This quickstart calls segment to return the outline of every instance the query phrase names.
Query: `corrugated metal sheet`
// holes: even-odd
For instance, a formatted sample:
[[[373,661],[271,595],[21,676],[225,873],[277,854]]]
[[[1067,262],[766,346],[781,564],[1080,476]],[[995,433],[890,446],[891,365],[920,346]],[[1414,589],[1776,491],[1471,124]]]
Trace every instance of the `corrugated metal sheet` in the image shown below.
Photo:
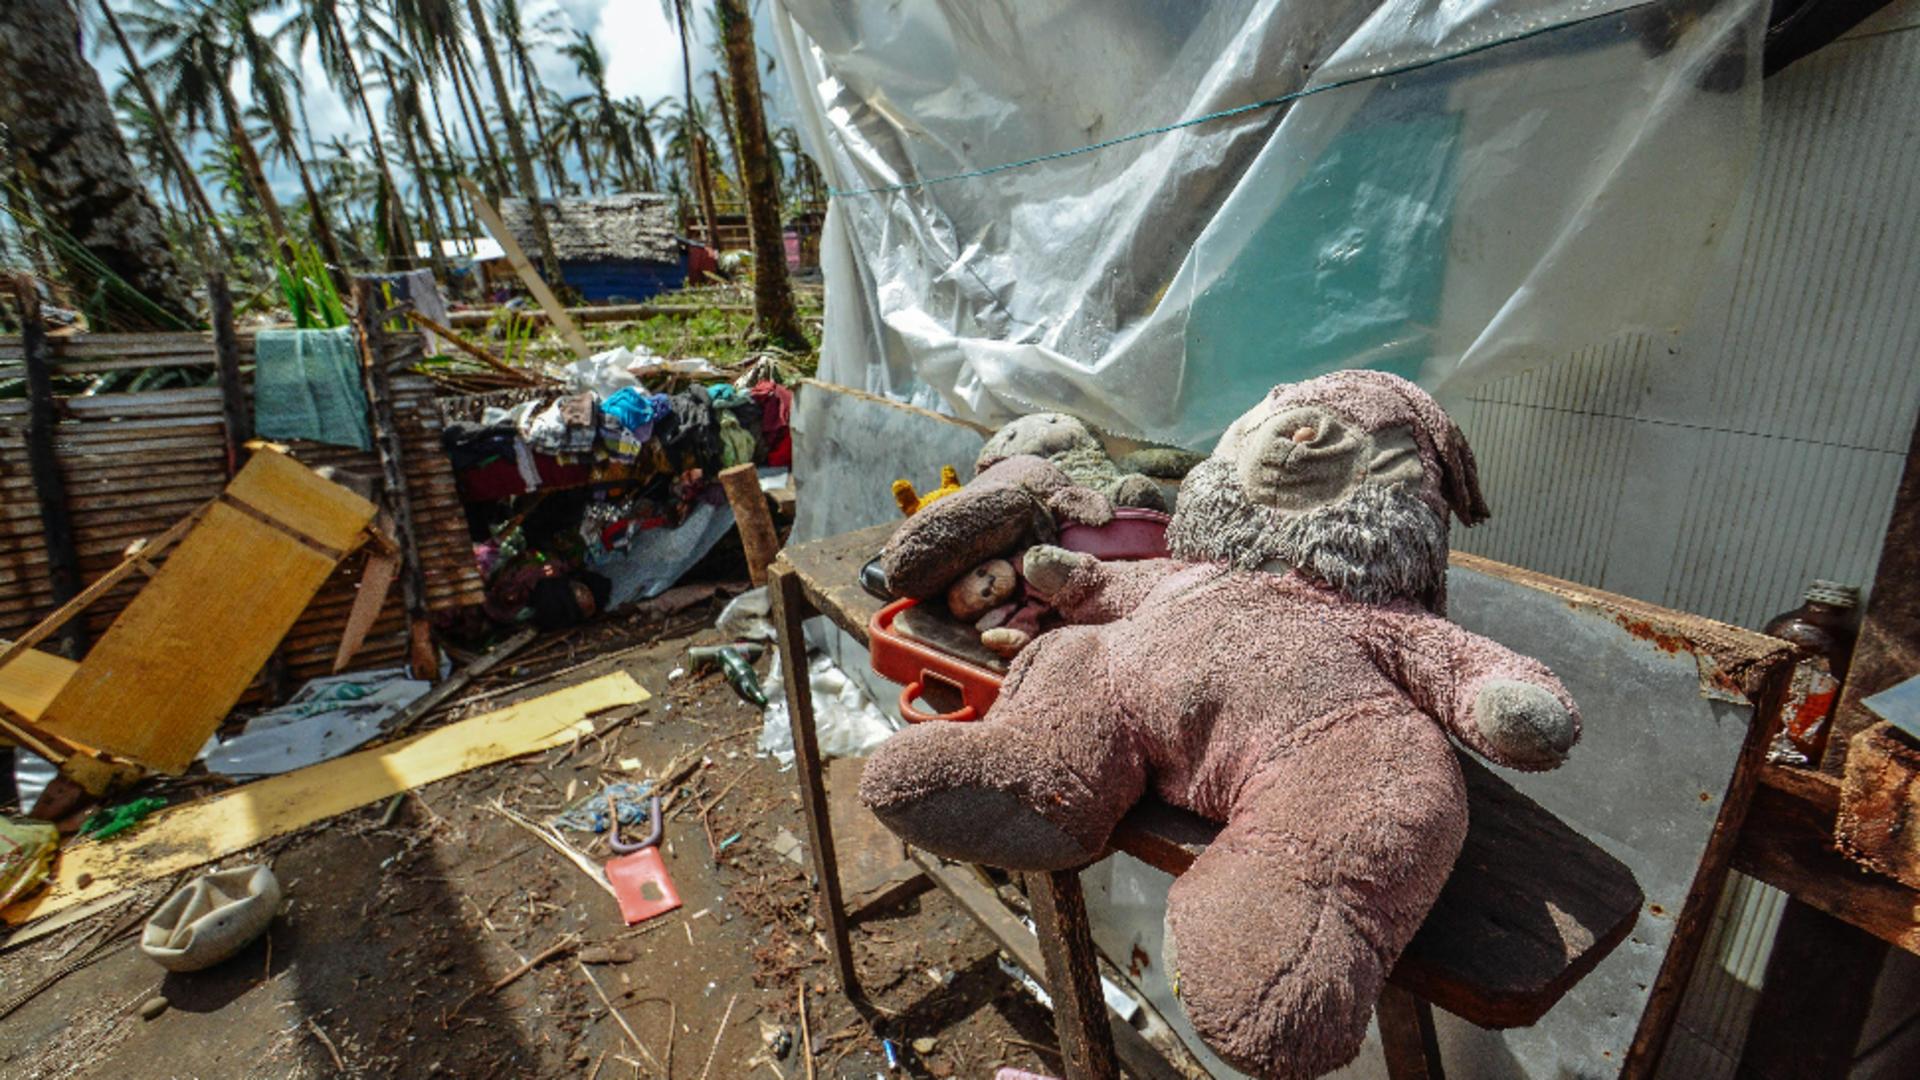
[[[55,444],[67,485],[83,579],[91,580],[117,564],[124,548],[136,538],[155,535],[225,488],[224,432],[218,388],[198,388],[66,398]],[[450,611],[485,598],[449,462],[441,443],[434,384],[416,375],[394,379],[395,415],[407,456],[407,478],[430,608]],[[25,451],[26,404],[0,401],[0,637],[13,637],[53,609],[38,509]],[[52,339],[55,363],[62,372],[157,366],[213,367],[212,343],[205,334],[93,335]],[[298,681],[328,672],[357,587],[362,560],[350,559],[329,579],[283,643],[282,654],[290,677]],[[364,667],[398,662],[406,645],[399,589],[395,589],[353,666]],[[288,445],[296,457],[311,465],[336,465],[378,475],[378,461],[371,452],[295,440]],[[133,579],[107,594],[86,616],[91,636],[98,637],[140,588]],[[19,338],[0,338],[0,378],[19,362]]]
[[[1460,548],[1749,627],[1792,604],[1813,576],[1870,583],[1920,397],[1920,68],[1920,1],[1904,0],[1767,83],[1762,147],[1746,195],[1740,235],[1728,246],[1690,327],[1672,338],[1633,334],[1555,366],[1486,385],[1451,405],[1477,451],[1496,515],[1487,526],[1456,535]],[[1662,1075],[1707,1080],[1732,1076],[1784,898],[1770,888],[1739,878],[1729,891],[1696,979]]]

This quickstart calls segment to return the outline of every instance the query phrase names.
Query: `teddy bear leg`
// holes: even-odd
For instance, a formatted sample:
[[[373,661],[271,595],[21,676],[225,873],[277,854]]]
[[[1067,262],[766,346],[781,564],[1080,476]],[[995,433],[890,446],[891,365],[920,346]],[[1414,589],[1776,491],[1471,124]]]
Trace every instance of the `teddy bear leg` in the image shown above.
[[[1065,627],[1035,640],[1018,658],[995,705],[981,722],[924,722],[895,734],[868,760],[860,786],[861,798],[891,830],[910,844],[949,858],[1025,870],[1062,869],[1088,863],[1100,853],[1114,825],[1139,797],[1145,786],[1145,765],[1136,739],[1123,728],[1119,700],[1106,680],[1105,658],[1097,627]]]
[[[1319,1076],[1352,1060],[1362,1045],[1371,1012],[1393,963],[1419,926],[1448,876],[1467,827],[1466,795],[1454,752],[1431,720],[1410,711],[1402,717],[1351,717],[1295,752],[1266,766],[1247,784],[1216,841],[1173,884],[1168,897],[1166,961],[1171,980],[1196,1030],[1224,1060],[1252,1076],[1289,1079]]]

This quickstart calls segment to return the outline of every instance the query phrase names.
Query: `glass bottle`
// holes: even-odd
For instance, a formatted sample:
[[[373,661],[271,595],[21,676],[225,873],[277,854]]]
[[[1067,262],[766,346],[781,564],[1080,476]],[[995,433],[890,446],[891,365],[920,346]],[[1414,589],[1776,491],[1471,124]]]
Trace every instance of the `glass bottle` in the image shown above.
[[[1782,712],[1782,725],[1769,751],[1770,762],[1804,768],[1820,761],[1830,730],[1829,719],[1847,671],[1858,634],[1859,588],[1826,580],[1815,580],[1807,587],[1802,605],[1772,618],[1762,632],[1794,645],[1797,661]]]

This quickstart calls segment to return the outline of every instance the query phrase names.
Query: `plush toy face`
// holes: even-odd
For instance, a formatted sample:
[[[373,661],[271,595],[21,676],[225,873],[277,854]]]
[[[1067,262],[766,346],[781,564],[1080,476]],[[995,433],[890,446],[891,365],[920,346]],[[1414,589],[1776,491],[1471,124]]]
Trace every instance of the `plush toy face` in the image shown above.
[[[953,615],[965,621],[971,621],[1006,602],[1013,596],[1017,583],[1017,576],[1011,563],[1004,559],[992,559],[975,568],[953,584],[947,594],[948,608]]]
[[[1255,502],[1280,510],[1303,511],[1335,503],[1363,484],[1403,488],[1416,495],[1425,477],[1411,428],[1400,424],[1375,433],[1363,430],[1352,418],[1331,407],[1314,404],[1282,405],[1270,397],[1230,427],[1215,455],[1231,459],[1242,490]]]
[[[979,467],[983,468],[992,463],[1013,455],[1024,454],[1046,457],[1085,447],[1098,447],[1099,443],[1085,425],[1073,417],[1059,413],[1041,413],[1021,417],[1004,426],[985,444],[978,458]]]
[[[1457,428],[1432,399],[1404,380],[1374,372],[1350,371],[1278,388],[1227,429],[1211,456],[1188,474],[1167,538],[1173,555],[1184,560],[1223,563],[1242,569],[1297,570],[1331,584],[1353,599],[1373,603],[1412,597],[1439,611],[1443,600],[1449,512],[1471,525],[1486,517],[1471,454]]]

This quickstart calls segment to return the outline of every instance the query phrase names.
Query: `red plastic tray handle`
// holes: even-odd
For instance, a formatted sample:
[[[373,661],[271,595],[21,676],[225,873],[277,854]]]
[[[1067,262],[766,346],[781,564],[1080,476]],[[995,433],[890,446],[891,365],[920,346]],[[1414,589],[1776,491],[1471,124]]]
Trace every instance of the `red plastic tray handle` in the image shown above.
[[[913,702],[919,698],[924,688],[922,681],[916,680],[903,687],[898,703],[901,714],[909,723],[920,723],[936,721],[964,722],[974,720],[977,714],[973,706],[969,704],[952,713],[924,713],[913,707]]]

